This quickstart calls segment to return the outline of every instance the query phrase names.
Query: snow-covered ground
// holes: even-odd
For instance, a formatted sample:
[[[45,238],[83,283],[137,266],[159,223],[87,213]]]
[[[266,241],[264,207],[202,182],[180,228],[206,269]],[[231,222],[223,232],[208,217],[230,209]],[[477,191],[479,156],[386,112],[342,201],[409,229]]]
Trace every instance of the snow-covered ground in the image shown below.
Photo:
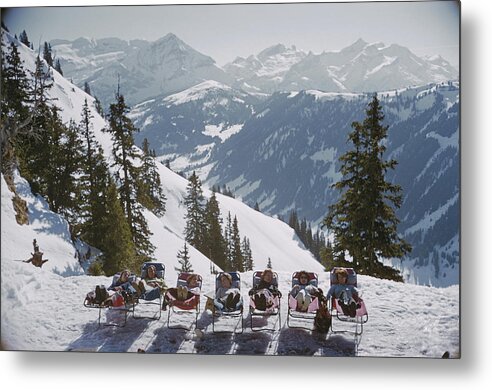
[[[243,334],[216,334],[212,333],[212,314],[204,309],[205,296],[202,295],[202,308],[197,325],[189,331],[167,329],[167,312],[163,312],[160,320],[134,319],[130,317],[125,328],[104,327],[97,324],[98,312],[82,306],[84,295],[98,284],[109,284],[111,279],[106,277],[72,276],[64,277],[56,274],[47,269],[40,269],[27,264],[10,261],[2,256],[2,343],[6,349],[48,351],[136,352],[139,348],[151,353],[226,354],[319,356],[429,357],[438,358],[447,350],[453,358],[459,355],[459,295],[457,286],[442,289],[396,283],[359,275],[359,285],[369,312],[369,320],[361,337],[357,338],[348,333],[330,333],[325,336],[309,330],[293,329],[286,326],[287,309],[286,298],[281,301],[281,330],[273,332],[252,332],[249,326],[251,317],[244,312],[245,330]],[[242,273],[242,289],[246,305],[250,301],[246,293],[251,287],[252,272]],[[290,272],[279,272],[280,288],[285,297],[290,289]],[[171,325],[192,325],[193,315],[171,316]],[[213,291],[214,281],[213,275],[204,274],[203,294]],[[233,329],[234,319],[221,320],[216,327],[220,330]],[[320,285],[325,292],[329,287],[329,274],[320,273]],[[141,305],[136,308],[141,313],[153,314],[158,307]],[[353,325],[341,323],[336,320],[334,324],[338,330],[353,330]],[[110,320],[122,323],[121,313],[110,312]],[[167,285],[175,285],[175,278],[166,278]],[[260,319],[254,319],[256,327],[265,323]],[[268,322],[272,327],[276,320],[272,318]]]

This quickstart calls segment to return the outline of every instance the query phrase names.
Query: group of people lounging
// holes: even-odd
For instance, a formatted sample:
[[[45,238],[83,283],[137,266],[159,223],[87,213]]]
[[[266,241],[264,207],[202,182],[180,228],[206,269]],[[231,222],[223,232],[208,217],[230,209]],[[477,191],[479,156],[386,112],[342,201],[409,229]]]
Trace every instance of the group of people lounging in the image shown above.
[[[106,306],[120,306],[122,299],[124,304],[137,299],[153,300],[157,299],[165,292],[162,309],[166,310],[168,304],[173,300],[186,301],[200,295],[200,288],[199,275],[192,273],[187,276],[186,284],[167,289],[163,278],[157,277],[155,265],[150,265],[146,270],[144,278],[130,278],[130,271],[124,269],[107,289],[102,286],[97,286],[94,292],[89,293],[86,299],[91,304]],[[334,297],[345,315],[354,317],[361,301],[357,288],[351,284],[347,284],[348,274],[346,269],[340,268],[335,271],[337,283],[332,284],[325,297],[322,290],[311,282],[312,278],[307,271],[298,271],[296,281],[289,294],[296,300],[296,311],[307,312],[314,299],[318,298],[320,302],[325,302]],[[266,311],[279,306],[279,300],[282,296],[274,279],[274,272],[268,268],[261,273],[260,281],[255,284],[248,294],[258,310]],[[231,273],[223,272],[218,275],[218,282],[215,294],[214,304],[215,308],[221,311],[237,311],[242,303],[240,289],[234,286]]]
[[[335,297],[344,314],[353,317],[356,315],[356,311],[360,306],[361,299],[356,287],[347,283],[348,277],[348,273],[346,269],[337,269],[335,272],[337,280],[337,284],[333,284],[328,291],[326,298],[320,288],[311,283],[311,278],[309,273],[305,271],[301,271],[297,273],[297,282],[292,288],[289,294],[297,301],[296,310],[302,312],[306,312],[315,298],[317,298],[322,302],[327,302],[330,298]],[[278,285],[274,281],[274,274],[272,270],[267,267],[261,274],[260,280],[248,293],[258,310],[266,311],[279,305],[279,299],[283,296],[278,289]],[[214,305],[218,310],[237,310],[240,303],[240,292],[238,288],[232,287],[232,276],[228,273],[220,273],[219,278],[220,285],[217,287]]]
[[[96,286],[95,291],[88,293],[86,299],[87,304],[105,306],[121,306],[128,303],[131,303],[140,298],[148,300],[158,299],[162,293],[167,289],[163,278],[157,276],[156,266],[151,265],[145,269],[145,275],[141,278],[134,277],[130,279],[131,273],[127,268],[118,274],[120,275],[115,278],[110,286],[106,288],[103,286]]]

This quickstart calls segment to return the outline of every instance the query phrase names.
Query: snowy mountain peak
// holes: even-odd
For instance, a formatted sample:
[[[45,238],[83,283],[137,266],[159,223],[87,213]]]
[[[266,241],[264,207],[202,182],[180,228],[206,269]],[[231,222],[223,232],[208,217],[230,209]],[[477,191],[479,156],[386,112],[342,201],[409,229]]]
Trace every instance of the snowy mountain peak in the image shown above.
[[[168,103],[177,105],[197,100],[202,99],[208,94],[213,92],[224,91],[229,91],[233,89],[226,85],[221,83],[214,80],[207,80],[190,88],[175,94],[170,95],[164,98],[163,101]]]
[[[346,53],[359,52],[365,48],[368,44],[368,43],[361,38],[359,38],[359,39],[350,45],[344,48],[339,52],[344,53]]]

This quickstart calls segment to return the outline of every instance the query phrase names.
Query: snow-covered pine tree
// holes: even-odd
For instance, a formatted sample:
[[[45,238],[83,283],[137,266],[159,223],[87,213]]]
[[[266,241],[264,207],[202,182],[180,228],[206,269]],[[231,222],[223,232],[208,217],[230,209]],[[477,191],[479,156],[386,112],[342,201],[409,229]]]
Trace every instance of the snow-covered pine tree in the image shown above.
[[[114,159],[113,165],[116,169],[116,176],[119,186],[120,199],[122,204],[131,233],[137,256],[142,260],[148,258],[152,258],[155,248],[149,238],[151,234],[146,220],[143,214],[143,207],[137,200],[137,196],[140,177],[140,169],[137,164],[141,159],[141,155],[134,146],[134,139],[133,134],[138,131],[128,116],[129,108],[126,104],[123,95],[119,93],[119,87],[116,96],[116,102],[110,105],[109,126],[105,131],[111,134],[113,144],[112,151]]]
[[[205,208],[206,240],[206,250],[205,255],[221,268],[224,269],[227,267],[227,256],[226,252],[227,248],[226,242],[222,234],[222,220],[220,215],[220,211],[215,192],[212,192],[212,195],[208,201]]]
[[[188,272],[186,273],[194,272],[190,260],[188,248],[186,242],[185,242],[182,250],[178,251],[177,255],[178,261],[180,265],[179,267],[175,267],[175,270],[179,272]]]
[[[332,186],[343,193],[338,202],[330,206],[324,224],[333,232],[335,240],[334,251],[337,257],[344,257],[345,250],[353,257],[353,264],[357,271],[370,275],[402,281],[402,278],[398,271],[379,262],[378,257],[399,258],[412,251],[410,245],[398,236],[397,231],[398,219],[393,208],[399,208],[402,200],[401,187],[386,181],[385,175],[388,170],[396,168],[397,160],[385,160],[384,155],[388,126],[383,126],[384,115],[378,99],[375,94],[366,111],[366,117],[362,123],[356,122],[352,123],[353,130],[349,135],[349,141],[353,144],[353,148],[340,157],[342,179]]]
[[[187,191],[187,195],[184,201],[187,210],[186,217],[186,225],[184,233],[186,241],[188,242],[198,250],[206,255],[207,250],[206,239],[207,228],[205,221],[205,213],[203,191],[202,192],[201,182],[194,171],[188,180]]]

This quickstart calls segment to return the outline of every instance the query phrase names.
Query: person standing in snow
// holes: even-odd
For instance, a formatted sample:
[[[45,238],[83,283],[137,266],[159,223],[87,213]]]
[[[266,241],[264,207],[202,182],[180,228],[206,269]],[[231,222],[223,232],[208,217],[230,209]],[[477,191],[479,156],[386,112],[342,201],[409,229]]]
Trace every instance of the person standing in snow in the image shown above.
[[[328,291],[327,296],[328,301],[333,295],[338,301],[338,303],[342,309],[343,313],[351,317],[355,317],[357,308],[359,308],[361,299],[360,299],[358,290],[353,285],[347,284],[348,276],[347,270],[342,268],[343,269],[337,269],[335,273],[337,280],[337,284],[333,284]]]
[[[27,260],[23,261],[27,263],[31,263],[35,266],[41,268],[43,264],[47,262],[48,258],[43,260],[43,252],[41,252],[37,243],[36,239],[33,240],[33,245],[34,253],[31,253],[31,258]]]
[[[313,296],[314,297],[322,295],[321,290],[317,287],[309,283],[310,279],[309,274],[305,271],[299,271],[298,275],[298,279],[299,283],[295,285],[292,289],[290,293],[297,301],[297,310],[302,311],[307,311],[309,306],[313,300]]]
[[[220,310],[237,310],[237,306],[240,300],[240,292],[238,288],[232,288],[232,276],[228,273],[224,272],[219,275],[220,287],[216,291],[216,297],[214,301],[215,307]]]
[[[273,306],[273,302],[275,297],[281,298],[282,295],[275,284],[273,282],[273,272],[269,267],[262,272],[260,282],[249,291],[249,296],[255,303],[256,308],[263,311]]]

